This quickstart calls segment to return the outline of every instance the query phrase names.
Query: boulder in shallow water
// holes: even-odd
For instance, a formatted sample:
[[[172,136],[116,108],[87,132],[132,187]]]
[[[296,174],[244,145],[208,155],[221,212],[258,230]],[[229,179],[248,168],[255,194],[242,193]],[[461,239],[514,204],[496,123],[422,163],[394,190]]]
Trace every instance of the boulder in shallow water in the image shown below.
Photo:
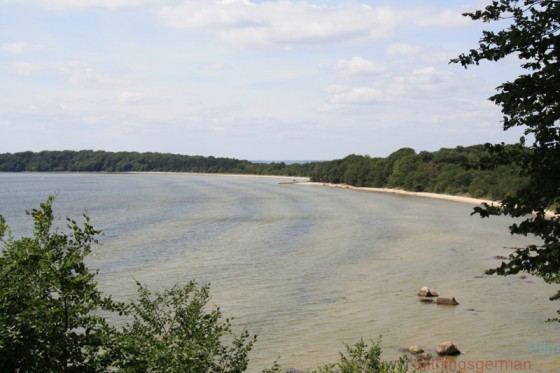
[[[408,352],[415,355],[423,353],[424,351],[420,346],[414,345],[412,345],[407,347],[407,352]]]
[[[452,298],[437,298],[435,303],[441,305],[452,305],[454,306],[459,305],[459,304],[454,297]]]
[[[438,355],[443,356],[452,356],[459,355],[460,353],[459,349],[450,341],[446,341],[446,342],[441,343],[437,346],[436,351]]]
[[[418,296],[427,297],[437,297],[438,295],[438,293],[434,290],[428,287],[422,287],[418,293]]]

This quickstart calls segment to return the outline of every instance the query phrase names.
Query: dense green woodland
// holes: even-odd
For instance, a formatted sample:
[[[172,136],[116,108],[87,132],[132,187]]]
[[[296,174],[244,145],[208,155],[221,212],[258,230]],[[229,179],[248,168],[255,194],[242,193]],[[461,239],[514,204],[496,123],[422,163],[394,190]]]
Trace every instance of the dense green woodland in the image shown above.
[[[144,172],[153,171],[256,174],[261,175],[303,176],[317,182],[340,183],[361,187],[382,187],[450,194],[460,194],[498,199],[516,192],[523,184],[523,180],[515,166],[504,165],[490,169],[485,164],[486,149],[482,145],[450,149],[444,148],[434,152],[422,151],[418,153],[410,148],[401,148],[385,158],[351,155],[339,160],[293,164],[279,163],[256,163],[238,159],[152,153],[90,151],[54,151],[10,153],[0,154],[0,171],[9,172],[129,172],[133,171]]]
[[[216,173],[267,174],[292,175],[300,175],[306,173],[299,164],[295,164],[288,168],[285,163],[252,163],[248,161],[229,158],[224,158],[182,155],[165,153],[112,152],[87,150],[77,151],[67,151],[53,151],[9,153],[0,154],[0,171],[9,172],[147,172],[193,172]]]
[[[443,148],[434,152],[423,151],[419,153],[410,148],[402,148],[391,154],[386,158],[374,158],[366,156],[352,155],[340,160],[336,160],[314,164],[310,174],[312,181],[347,184],[360,187],[383,187],[410,190],[411,191],[466,195],[479,198],[500,199],[507,195],[511,195],[524,185],[526,181],[519,168],[513,165],[505,165],[495,166],[489,159],[484,145],[451,149]]]

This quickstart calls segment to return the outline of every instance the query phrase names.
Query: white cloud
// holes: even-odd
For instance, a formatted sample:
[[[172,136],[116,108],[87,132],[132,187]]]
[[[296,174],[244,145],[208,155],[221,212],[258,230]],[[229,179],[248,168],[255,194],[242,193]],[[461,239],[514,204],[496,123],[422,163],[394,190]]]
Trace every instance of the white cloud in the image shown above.
[[[23,54],[27,51],[31,49],[38,48],[35,45],[23,42],[13,42],[9,43],[0,43],[0,52],[14,54],[19,54],[17,55]]]
[[[76,85],[88,85],[104,87],[122,86],[130,83],[131,79],[130,77],[106,74],[97,70],[91,65],[82,61],[73,61],[60,68],[59,72],[71,82]]]
[[[205,72],[215,73],[231,69],[231,66],[227,64],[219,62],[214,62],[216,63],[209,63],[204,65],[200,67],[200,71],[201,70]]]
[[[44,69],[40,66],[36,64],[25,62],[19,62],[13,64],[6,67],[6,70],[10,71],[22,76],[30,76],[35,73]]]
[[[346,87],[339,85],[332,85],[328,87],[327,88],[327,93],[332,94],[336,94],[345,92],[347,89]]]
[[[46,8],[61,10],[78,9],[88,9],[92,8],[114,10],[151,5],[153,5],[169,3],[169,0],[18,0],[18,2],[39,6]],[[11,2],[16,2],[15,0]]]
[[[136,104],[140,103],[144,101],[144,96],[139,93],[135,92],[125,91],[120,93],[117,97],[117,102],[123,104]]]
[[[344,75],[366,75],[377,74],[382,73],[386,71],[385,67],[374,62],[365,59],[360,57],[354,57],[350,59],[344,59],[337,62],[334,67],[335,71]]]
[[[433,66],[426,66],[411,69],[407,66],[392,65],[387,67],[384,73],[369,79],[365,77],[349,85],[332,84],[326,90],[325,104],[318,110],[328,112],[336,112],[353,114],[358,113],[364,114],[390,110],[403,112],[410,111],[412,106],[425,109],[429,107],[433,109],[438,106],[452,107],[462,111],[461,106],[458,102],[465,99],[465,95],[469,95],[474,91],[481,91],[473,79],[460,70],[454,73],[439,69]],[[383,103],[382,109],[376,104]]]
[[[157,12],[157,16],[164,26],[175,28],[198,28],[207,29],[217,33],[222,40],[235,45],[275,45],[290,46],[311,43],[350,43],[377,40],[393,33],[397,22],[397,14],[389,7],[373,7],[363,4],[351,3],[334,6],[288,1],[255,3],[248,0],[232,0],[228,1],[208,0],[188,0],[179,5],[164,7]]]
[[[386,50],[386,55],[390,57],[396,58],[400,57],[412,65],[417,65],[419,62],[431,64],[436,63],[440,63],[447,64],[457,53],[454,51],[446,50],[440,47],[426,46],[421,46],[416,44],[398,43],[391,43]]]
[[[386,53],[390,56],[395,56],[399,55],[408,56],[415,56],[419,55],[423,52],[423,48],[419,45],[402,43],[393,43],[388,46]]]
[[[366,105],[384,102],[386,99],[382,91],[374,87],[354,87],[332,86],[327,89],[329,95],[327,104],[319,110],[324,111],[339,111],[349,106],[360,105]]]
[[[338,5],[325,5],[320,2],[290,1],[266,1],[257,3],[249,0],[184,0],[181,4],[162,7],[155,13],[162,24],[168,27],[186,29],[205,29],[214,33],[225,42],[240,46],[266,46],[273,45],[286,47],[314,43],[346,44],[361,43],[383,40],[388,40],[395,35],[398,28],[412,25],[423,28],[430,27],[456,28],[469,24],[457,9],[438,9],[421,7],[415,8],[398,8],[391,6],[373,6],[357,2],[342,2]]]
[[[420,27],[432,27],[451,28],[455,28],[470,25],[472,25],[472,21],[469,18],[462,16],[462,12],[455,9],[446,9],[424,8],[419,8],[411,11],[410,16],[412,16],[415,24]]]
[[[0,65],[0,69],[14,73],[23,76],[30,76],[38,72],[41,72],[49,76],[61,78],[77,86],[103,87],[106,88],[122,88],[128,86],[133,82],[133,78],[126,75],[110,74],[100,71],[90,64],[82,61],[77,60],[57,65],[43,65],[35,63],[25,62],[18,62],[8,65]]]

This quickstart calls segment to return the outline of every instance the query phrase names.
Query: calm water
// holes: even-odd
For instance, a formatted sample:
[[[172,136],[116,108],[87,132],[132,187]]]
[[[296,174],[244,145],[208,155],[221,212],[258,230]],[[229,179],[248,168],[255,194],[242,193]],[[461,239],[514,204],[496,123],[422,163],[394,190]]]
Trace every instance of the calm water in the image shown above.
[[[89,259],[90,267],[100,269],[99,282],[103,289],[122,300],[135,295],[134,278],[156,289],[194,279],[212,284],[213,301],[229,316],[235,316],[236,329],[246,328],[260,338],[252,353],[251,372],[269,366],[277,358],[282,367],[313,368],[323,363],[336,361],[343,341],[353,343],[361,337],[374,340],[382,333],[385,359],[396,359],[399,347],[416,343],[431,352],[441,342],[452,339],[463,352],[458,361],[479,361],[513,359],[530,360],[534,371],[560,371],[560,359],[557,350],[532,354],[531,348],[560,345],[560,323],[544,323],[560,305],[547,300],[556,289],[535,278],[481,276],[484,270],[500,264],[495,255],[506,255],[520,239],[507,234],[508,220],[470,217],[472,206],[452,202],[313,186],[280,184],[283,179],[262,177],[183,175],[23,174],[0,174],[0,214],[4,215],[17,235],[30,234],[32,221],[23,212],[34,208],[50,194],[56,194],[55,210],[59,216],[79,217],[86,209],[95,227],[104,230],[103,243]],[[416,294],[421,286],[432,286],[443,296],[453,296],[461,303],[457,308],[419,303]]]

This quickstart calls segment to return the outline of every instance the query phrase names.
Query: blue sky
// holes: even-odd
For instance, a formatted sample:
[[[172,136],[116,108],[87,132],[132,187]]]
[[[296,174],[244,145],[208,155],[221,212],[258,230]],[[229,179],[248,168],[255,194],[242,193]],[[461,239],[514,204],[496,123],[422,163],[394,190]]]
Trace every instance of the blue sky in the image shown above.
[[[490,142],[515,142],[520,132],[502,132],[500,109],[487,100],[501,82],[515,78],[520,73],[518,61],[511,59],[466,70],[448,60],[476,46],[485,25],[462,17],[460,13],[481,8],[485,1],[406,1],[351,1],[161,0],[0,0],[0,152],[95,149],[113,151],[152,151],[258,160],[333,159],[356,153],[383,157],[404,146],[420,151]]]

